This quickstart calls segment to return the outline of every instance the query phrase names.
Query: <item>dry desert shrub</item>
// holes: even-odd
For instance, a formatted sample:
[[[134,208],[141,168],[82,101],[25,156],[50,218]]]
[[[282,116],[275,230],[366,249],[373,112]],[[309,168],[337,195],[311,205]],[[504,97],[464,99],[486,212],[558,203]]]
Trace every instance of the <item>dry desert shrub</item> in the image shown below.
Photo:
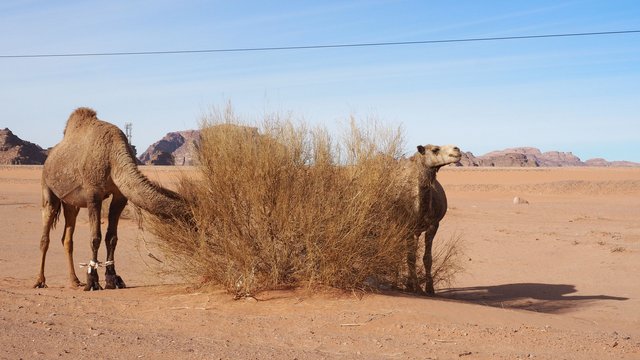
[[[447,239],[439,238],[435,238],[432,253],[433,260],[432,273],[435,288],[444,288],[451,287],[457,275],[464,272],[464,263],[465,259],[464,244],[464,239],[460,233],[455,232]],[[424,253],[424,233],[420,238],[420,242],[417,259],[417,267],[421,275],[420,279],[421,283],[425,281],[424,275],[424,266],[422,262],[422,256]]]
[[[310,128],[304,123],[276,115],[268,116],[253,128],[240,123],[231,108],[208,115],[203,122],[201,144],[199,148],[199,175],[197,179],[182,178],[178,190],[192,205],[193,223],[151,221],[151,230],[158,238],[158,244],[174,269],[191,278],[222,285],[237,297],[252,295],[263,290],[304,285],[326,285],[344,289],[362,289],[367,284],[387,284],[399,286],[402,280],[399,274],[406,261],[406,240],[411,234],[411,219],[402,212],[404,199],[398,191],[401,180],[398,159],[403,155],[401,131],[385,129],[373,121],[363,126],[353,120],[344,137],[337,141],[323,128]]]

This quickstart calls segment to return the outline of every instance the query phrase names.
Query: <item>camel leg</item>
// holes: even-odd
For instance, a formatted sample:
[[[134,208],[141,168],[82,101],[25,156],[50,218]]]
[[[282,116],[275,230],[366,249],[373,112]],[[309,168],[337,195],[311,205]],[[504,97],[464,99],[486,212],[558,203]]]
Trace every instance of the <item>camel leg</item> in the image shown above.
[[[96,290],[103,290],[99,283],[99,278],[97,270],[98,264],[98,252],[101,241],[101,235],[100,222],[102,199],[95,194],[88,203],[89,222],[90,226],[91,240],[92,258],[88,267],[87,278],[87,282],[84,288],[85,291]]]
[[[42,201],[43,205],[42,209],[43,229],[40,243],[41,259],[40,270],[36,282],[33,287],[36,288],[47,288],[44,272],[46,256],[50,241],[50,231],[59,214],[60,206],[60,199],[47,187],[43,185],[42,194]]]
[[[76,220],[79,210],[79,208],[69,204],[62,204],[64,213],[65,221],[64,230],[62,240],[67,256],[68,265],[70,280],[70,286],[73,288],[86,285],[79,280],[75,272],[73,257],[73,236],[76,224]]]
[[[420,237],[420,232],[416,232],[412,237],[407,240],[407,256],[408,276],[406,286],[407,290],[411,292],[418,292],[421,290],[418,284],[416,269],[416,256],[418,241],[419,235]]]
[[[436,224],[429,226],[425,233],[425,250],[423,260],[425,270],[426,280],[425,290],[428,295],[432,295],[435,294],[434,286],[434,282],[432,274],[432,266],[433,262],[432,255],[432,250],[433,240],[439,227],[438,222]]]
[[[118,223],[122,212],[127,204],[127,200],[124,196],[113,194],[112,200],[110,205],[108,219],[108,226],[105,238],[105,242],[107,250],[107,262],[105,278],[106,284],[105,289],[125,288],[126,286],[121,277],[116,274],[114,262],[114,254],[118,239],[117,232]]]

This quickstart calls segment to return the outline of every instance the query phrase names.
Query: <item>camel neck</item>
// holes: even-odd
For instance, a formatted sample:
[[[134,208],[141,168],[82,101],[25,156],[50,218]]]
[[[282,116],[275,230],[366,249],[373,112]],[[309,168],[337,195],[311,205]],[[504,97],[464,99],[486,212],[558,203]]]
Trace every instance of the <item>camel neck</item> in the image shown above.
[[[420,182],[421,188],[426,188],[424,189],[430,188],[432,187],[436,180],[436,175],[438,170],[439,169],[434,167],[430,167],[425,169],[425,171],[421,172],[420,175]]]

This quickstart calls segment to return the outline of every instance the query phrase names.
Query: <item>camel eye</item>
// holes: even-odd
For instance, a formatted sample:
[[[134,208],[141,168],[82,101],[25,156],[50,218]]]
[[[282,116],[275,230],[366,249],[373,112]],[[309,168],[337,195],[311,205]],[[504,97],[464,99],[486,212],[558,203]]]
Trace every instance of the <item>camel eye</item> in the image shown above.
[[[439,153],[440,149],[439,147],[436,147],[432,148],[432,150],[433,154],[437,155]]]

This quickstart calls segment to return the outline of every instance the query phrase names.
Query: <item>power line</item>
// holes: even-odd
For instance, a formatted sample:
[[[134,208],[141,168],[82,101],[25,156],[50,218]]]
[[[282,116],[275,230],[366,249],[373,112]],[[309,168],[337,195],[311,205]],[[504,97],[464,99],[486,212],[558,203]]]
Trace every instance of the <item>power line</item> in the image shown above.
[[[323,49],[370,47],[397,46],[471,42],[496,41],[534,39],[553,38],[576,37],[633,34],[640,33],[640,30],[622,30],[620,31],[586,32],[580,33],[561,33],[534,35],[491,37],[466,38],[411,41],[385,42],[357,43],[318,45],[269,47],[235,48],[182,50],[150,51],[114,52],[78,53],[24,54],[18,54],[0,55],[0,59],[21,58],[44,58],[67,57],[83,57],[116,56],[153,55],[186,54],[216,53],[281,51]]]

